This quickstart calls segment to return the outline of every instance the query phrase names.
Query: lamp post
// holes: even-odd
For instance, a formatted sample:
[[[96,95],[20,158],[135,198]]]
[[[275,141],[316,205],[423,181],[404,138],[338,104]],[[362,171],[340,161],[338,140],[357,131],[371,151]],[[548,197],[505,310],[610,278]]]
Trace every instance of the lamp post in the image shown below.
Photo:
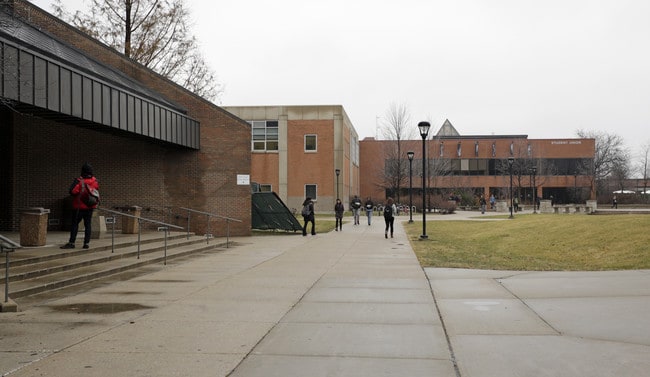
[[[578,203],[577,192],[577,175],[578,175],[577,171],[574,171],[574,200],[576,204]]]
[[[534,204],[533,209],[534,207],[534,212],[532,213],[536,214],[537,212],[537,196],[536,179],[535,181],[537,168],[538,167],[534,166],[532,167],[533,181],[533,190],[534,200]]]
[[[422,138],[422,175],[423,197],[423,208],[422,212],[423,216],[423,232],[419,239],[427,239],[428,237],[426,233],[426,181],[427,177],[426,162],[426,140],[430,127],[430,123],[425,121],[418,123],[419,132]]]
[[[339,177],[341,170],[337,168],[336,170],[335,168],[336,180],[336,199],[340,199],[339,194]]]
[[[409,162],[409,223],[413,223],[412,214],[412,207],[413,209],[412,200],[412,162],[414,157],[414,153],[413,151],[409,151],[408,150],[407,155]]]
[[[508,163],[510,178],[510,185],[509,189],[510,197],[510,214],[509,218],[511,219],[514,218],[513,213],[513,166],[514,160],[513,156],[508,158]]]

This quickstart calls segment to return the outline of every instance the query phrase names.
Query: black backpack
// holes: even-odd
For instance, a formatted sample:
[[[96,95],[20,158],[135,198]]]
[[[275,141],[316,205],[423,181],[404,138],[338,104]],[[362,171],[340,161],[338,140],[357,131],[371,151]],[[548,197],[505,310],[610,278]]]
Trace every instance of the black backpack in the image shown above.
[[[388,205],[384,207],[384,217],[388,218],[393,217],[393,214],[392,205]]]

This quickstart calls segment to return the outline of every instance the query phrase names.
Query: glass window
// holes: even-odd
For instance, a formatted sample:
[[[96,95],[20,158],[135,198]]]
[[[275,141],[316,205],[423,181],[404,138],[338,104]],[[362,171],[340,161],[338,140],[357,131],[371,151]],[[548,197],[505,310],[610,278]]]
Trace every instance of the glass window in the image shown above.
[[[305,187],[305,197],[309,197],[313,199],[311,200],[316,200],[317,198],[317,185],[313,184],[306,184]]]
[[[278,121],[249,121],[252,127],[252,151],[278,151]]]
[[[259,192],[272,192],[272,185],[268,184],[259,184]]]
[[[317,151],[317,135],[305,135],[305,151]]]

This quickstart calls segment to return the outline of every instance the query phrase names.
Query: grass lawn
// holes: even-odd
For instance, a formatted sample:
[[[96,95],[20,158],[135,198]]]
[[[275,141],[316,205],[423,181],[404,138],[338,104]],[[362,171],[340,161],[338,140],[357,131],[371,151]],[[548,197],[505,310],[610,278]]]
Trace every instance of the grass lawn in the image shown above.
[[[422,222],[403,223],[411,244],[422,266],[427,267],[440,267],[482,269],[546,271],[555,270],[605,270],[650,269],[650,215],[573,215],[532,214],[516,216],[512,221],[505,216],[495,216],[491,219],[506,218],[502,221],[427,221],[427,240],[418,240],[422,230]]]

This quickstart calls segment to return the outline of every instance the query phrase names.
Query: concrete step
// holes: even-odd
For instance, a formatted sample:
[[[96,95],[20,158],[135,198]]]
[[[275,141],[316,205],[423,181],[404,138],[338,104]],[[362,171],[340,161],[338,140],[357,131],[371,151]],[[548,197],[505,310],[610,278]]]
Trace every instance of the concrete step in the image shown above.
[[[213,250],[220,250],[226,246],[226,240],[214,239],[207,243],[205,237],[191,236],[189,241],[185,235],[166,239],[166,256],[164,234],[147,235],[146,243],[141,240],[139,254],[136,238],[121,239],[114,247],[103,245],[88,249],[60,249],[56,246],[37,250],[40,255],[34,255],[33,250],[28,250],[19,257],[20,251],[11,253],[9,280],[9,297],[15,299],[91,282],[109,276],[136,270],[147,265],[157,263],[163,264],[170,260]],[[5,267],[3,262],[0,284],[0,293],[5,291]],[[14,267],[14,259],[22,262]]]
[[[163,252],[165,248],[164,241],[148,240],[148,242],[140,245],[139,252],[136,241],[135,245],[131,242],[115,245],[114,249],[105,247],[85,249],[79,249],[74,252],[65,251],[58,254],[52,254],[41,257],[33,257],[22,259],[20,264],[10,262],[9,282],[14,282],[38,277],[60,272],[67,271],[91,265],[103,263],[122,258],[134,258],[150,253]],[[188,239],[185,236],[167,240],[167,250],[186,245],[194,245],[201,246],[206,244],[205,238],[193,236]],[[3,265],[0,274],[0,281],[5,281],[5,270]]]

